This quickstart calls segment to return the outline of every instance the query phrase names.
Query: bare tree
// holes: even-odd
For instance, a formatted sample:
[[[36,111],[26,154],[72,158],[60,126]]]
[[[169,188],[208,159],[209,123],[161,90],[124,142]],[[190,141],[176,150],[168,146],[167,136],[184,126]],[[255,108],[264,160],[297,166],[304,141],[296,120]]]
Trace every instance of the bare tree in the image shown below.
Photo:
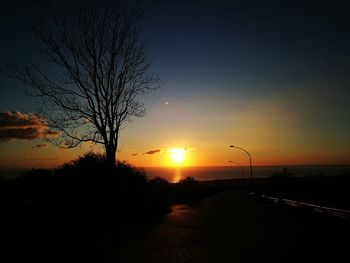
[[[116,1],[81,0],[79,1],[58,1],[55,5],[49,4],[45,6],[44,12],[40,12],[39,19],[34,23],[33,30],[37,44],[40,60],[23,63],[13,63],[10,67],[10,74],[25,84],[29,93],[40,98],[40,115],[47,123],[50,128],[59,131],[61,135],[53,140],[58,146],[71,148],[77,146],[83,142],[89,142],[104,145],[107,161],[111,166],[115,166],[119,132],[125,123],[129,122],[135,117],[140,117],[144,115],[145,111],[144,105],[139,101],[139,96],[159,87],[160,83],[158,77],[148,73],[150,64],[146,58],[144,45],[140,38],[140,12],[125,9]]]

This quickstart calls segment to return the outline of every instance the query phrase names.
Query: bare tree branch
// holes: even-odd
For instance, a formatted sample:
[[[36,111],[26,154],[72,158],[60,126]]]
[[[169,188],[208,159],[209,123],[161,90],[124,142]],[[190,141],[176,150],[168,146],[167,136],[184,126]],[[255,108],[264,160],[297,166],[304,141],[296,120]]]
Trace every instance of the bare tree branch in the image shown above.
[[[118,1],[108,1],[102,3],[96,0],[79,0],[77,1],[48,1],[45,9],[40,12],[39,18],[33,26],[33,32],[36,39],[41,60],[36,62],[18,63],[13,61],[9,67],[9,72],[11,76],[23,82],[29,94],[40,99],[41,104],[40,114],[46,121],[48,126],[60,132],[61,136],[55,139],[54,143],[61,147],[75,147],[84,142],[90,142],[104,145],[107,158],[114,166],[118,144],[119,132],[123,125],[137,117],[142,117],[145,112],[144,105],[138,100],[139,96],[160,87],[159,77],[148,73],[150,64],[146,58],[144,45],[140,38],[140,12],[136,10],[125,10]]]

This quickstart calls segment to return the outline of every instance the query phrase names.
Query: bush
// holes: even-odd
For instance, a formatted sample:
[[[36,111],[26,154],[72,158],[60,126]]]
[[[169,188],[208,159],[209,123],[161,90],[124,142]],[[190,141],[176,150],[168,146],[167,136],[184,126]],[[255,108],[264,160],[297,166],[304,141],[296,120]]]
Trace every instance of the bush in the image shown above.
[[[93,180],[104,181],[104,180],[116,182],[114,181],[118,181],[127,182],[138,184],[144,184],[148,181],[144,170],[133,166],[125,161],[117,161],[116,167],[112,170],[108,167],[105,156],[102,154],[92,153],[88,153],[69,163],[64,164],[63,166],[55,170],[55,175],[60,176],[73,176],[92,179]]]
[[[151,185],[169,185],[169,182],[165,179],[161,177],[157,177],[150,179],[149,182]]]
[[[50,171],[42,169],[33,169],[23,174],[23,178],[27,179],[25,180],[36,181],[46,181],[52,174]]]
[[[186,177],[186,178],[179,181],[178,184],[181,185],[186,185],[190,186],[198,184],[197,183],[197,181],[193,178],[195,177],[188,176],[190,177]]]

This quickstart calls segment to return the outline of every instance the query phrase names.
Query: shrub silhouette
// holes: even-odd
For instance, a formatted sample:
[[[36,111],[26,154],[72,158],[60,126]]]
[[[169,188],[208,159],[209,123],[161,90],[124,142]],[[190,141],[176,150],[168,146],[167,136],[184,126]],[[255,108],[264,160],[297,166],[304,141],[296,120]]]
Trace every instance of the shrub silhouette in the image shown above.
[[[33,169],[23,174],[23,178],[28,181],[38,181],[36,182],[48,181],[52,175],[52,172],[48,170],[40,169]]]
[[[56,169],[55,174],[61,176],[80,176],[89,177],[102,176],[107,174],[106,164],[106,160],[104,155],[96,153],[88,153],[82,156],[77,159],[65,164],[61,168]]]
[[[165,178],[159,177],[155,177],[151,179],[150,178],[149,183],[152,185],[157,185],[168,186],[169,184],[169,183]]]
[[[178,184],[180,185],[193,186],[197,184],[197,182],[194,177],[188,176],[190,177],[187,177],[179,181]]]
[[[40,244],[48,255],[53,254],[67,255],[68,251],[73,251],[77,255],[86,255],[85,262],[98,262],[90,256],[92,252],[100,257],[105,253],[102,249],[109,249],[99,244],[107,244],[113,240],[113,242],[123,242],[137,233],[130,234],[130,229],[140,225],[146,227],[156,223],[169,211],[172,204],[184,203],[198,200],[211,194],[206,187],[198,182],[192,177],[185,178],[175,185],[162,178],[148,179],[144,170],[135,167],[124,161],[118,162],[115,168],[111,169],[105,162],[105,157],[100,154],[88,153],[52,171],[40,169],[32,169],[19,178],[1,183],[0,193],[3,217],[7,222],[6,233],[2,236],[9,246],[4,249],[10,252],[12,248],[17,251],[19,246],[30,249]],[[48,240],[47,245],[42,243],[42,240]]]
[[[137,168],[130,164],[125,161],[117,161],[116,167],[112,169],[108,166],[106,158],[103,154],[94,153],[90,152],[69,163],[67,163],[55,170],[55,175],[60,176],[74,176],[81,177],[98,180],[108,180],[116,182],[117,181],[124,181],[122,182],[129,181],[132,185],[132,183],[141,184],[145,184],[147,181],[147,177],[145,172],[143,169]]]
[[[145,170],[140,168],[137,168],[125,161],[117,161],[117,164],[115,170],[115,174],[117,175],[118,179],[122,181],[123,183],[127,183],[136,186],[142,186],[146,185],[147,181],[147,176]]]

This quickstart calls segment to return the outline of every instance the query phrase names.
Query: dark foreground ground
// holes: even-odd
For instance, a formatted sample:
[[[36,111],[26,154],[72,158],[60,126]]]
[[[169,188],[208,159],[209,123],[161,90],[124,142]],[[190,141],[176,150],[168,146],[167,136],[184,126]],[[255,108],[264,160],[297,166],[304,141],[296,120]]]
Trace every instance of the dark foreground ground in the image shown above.
[[[309,209],[297,208],[271,202],[258,196],[262,194],[345,209],[349,209],[350,192],[349,175],[330,178],[295,178],[284,175],[269,179],[214,181],[210,182],[197,182],[190,178],[176,184],[170,184],[161,179],[149,180],[141,173],[126,166],[118,169],[119,174],[105,177],[86,177],[87,172],[82,172],[84,176],[64,173],[51,174],[46,171],[36,171],[18,179],[0,184],[1,233],[0,238],[3,244],[0,249],[0,262],[213,262],[350,262],[348,249],[350,230],[350,220],[313,212]]]
[[[265,203],[251,197],[239,194],[234,191],[226,191],[213,196],[191,206],[187,205],[177,205],[172,207],[172,211],[161,224],[150,231],[142,238],[128,243],[114,250],[111,262],[232,262],[350,262],[348,247],[350,240],[350,225],[348,220],[311,213],[307,213],[285,207],[277,207],[270,203]]]

